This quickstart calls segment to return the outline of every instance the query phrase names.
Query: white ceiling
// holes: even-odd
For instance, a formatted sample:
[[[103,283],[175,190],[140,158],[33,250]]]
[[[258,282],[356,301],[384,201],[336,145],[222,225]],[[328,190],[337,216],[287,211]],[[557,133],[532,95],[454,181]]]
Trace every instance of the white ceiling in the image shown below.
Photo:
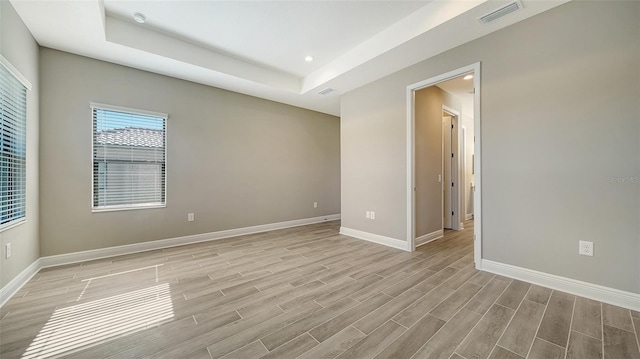
[[[473,82],[471,79],[467,80],[464,79],[464,76],[460,76],[437,84],[437,88],[438,87],[447,92],[453,95],[462,99],[473,98]]]
[[[474,85],[473,79],[465,80],[464,75],[436,84],[436,86],[456,97],[461,101],[461,105],[462,115],[473,119],[474,103],[473,87]]]
[[[10,0],[14,7],[40,45],[98,59],[335,115],[340,115],[340,95],[430,57],[564,3],[569,0],[523,0],[524,8],[488,25],[480,25],[475,19],[509,2],[480,0],[364,1],[354,0],[332,1],[323,0],[309,1],[213,1],[191,0],[153,1],[106,0],[63,1],[59,0]],[[134,12],[143,13],[148,21],[138,25],[132,18]],[[336,90],[330,94],[320,96],[319,91],[328,87]],[[309,64],[303,60],[308,54],[316,59]]]
[[[299,77],[304,77],[317,70],[350,49],[375,35],[428,3],[428,1],[347,1],[315,2],[292,1],[282,2],[253,2],[203,1],[189,2],[187,7],[183,1],[164,1],[160,2],[138,1],[104,0],[107,16],[113,16],[134,24],[132,13],[139,12],[147,17],[146,27],[198,44],[215,51]],[[306,63],[304,57],[311,54],[316,59],[311,63]]]

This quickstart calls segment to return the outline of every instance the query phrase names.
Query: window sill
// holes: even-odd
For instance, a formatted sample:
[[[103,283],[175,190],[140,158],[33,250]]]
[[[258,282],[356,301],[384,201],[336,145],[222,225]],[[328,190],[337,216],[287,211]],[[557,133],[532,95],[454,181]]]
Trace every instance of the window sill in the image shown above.
[[[122,211],[134,210],[151,209],[166,208],[166,204],[161,204],[155,205],[150,205],[128,206],[120,206],[104,207],[92,208],[92,212],[95,213],[105,212]]]
[[[27,222],[26,218],[20,218],[22,219],[15,220],[11,222],[4,224],[1,226],[0,227],[0,232],[4,232],[5,231],[13,228],[23,224]]]

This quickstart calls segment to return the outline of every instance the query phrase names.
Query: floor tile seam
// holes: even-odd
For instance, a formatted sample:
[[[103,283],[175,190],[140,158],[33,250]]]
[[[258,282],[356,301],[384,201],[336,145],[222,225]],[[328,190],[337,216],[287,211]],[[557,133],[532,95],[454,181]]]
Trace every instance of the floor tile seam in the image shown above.
[[[430,315],[438,319],[442,320],[442,319],[431,314],[429,313],[432,311],[428,311],[430,312],[427,312],[423,315],[411,325],[408,329],[409,329],[415,325],[427,315]],[[431,290],[418,298],[412,303],[409,306],[414,304],[416,302],[436,289],[440,287],[440,285],[436,287],[435,287]],[[441,304],[446,300],[452,295],[456,292],[454,290],[454,293],[452,293],[441,300],[432,308],[432,310],[439,306]],[[404,310],[397,313],[394,317],[401,313],[408,308],[408,305]],[[445,323],[447,322],[446,320]]]
[[[477,313],[474,311],[467,309],[473,313],[481,315],[481,317],[471,330],[467,334],[463,339],[458,345],[454,351],[455,354],[457,351],[471,333],[479,324],[485,317],[489,312],[491,306],[496,305],[512,310],[512,309],[495,303],[500,296],[498,296],[494,301],[487,311],[483,314]],[[494,345],[495,348],[499,340],[508,326],[515,315],[516,311],[514,311],[509,321],[500,334]],[[468,301],[460,308],[463,309],[477,294],[478,296],[479,291]],[[503,290],[500,295],[506,291],[508,284]],[[524,297],[523,300],[524,302]],[[492,350],[493,352],[493,347]]]
[[[620,328],[616,326],[608,324],[604,324],[604,326],[606,326],[617,329],[618,330],[631,334],[635,336],[635,333],[636,332],[621,328]]]
[[[518,311],[524,302],[527,295],[531,288],[530,286],[529,288],[518,305],[518,307],[514,311],[512,317],[510,318],[503,331],[496,342],[496,343],[489,354],[489,358],[495,350],[495,348],[499,346],[498,344],[502,338],[515,317]],[[500,296],[498,296],[492,305],[501,305],[497,303],[499,299],[514,281],[514,279],[512,279],[505,288],[502,292]],[[513,352],[501,346],[500,347],[511,352]],[[502,306],[509,309],[514,309]],[[535,339],[535,334],[534,337]]]
[[[448,323],[449,320],[457,315],[467,304],[477,296],[482,288],[482,285],[481,288],[470,298],[452,315],[451,315],[449,319],[445,319],[441,318],[436,315],[431,313],[437,306],[432,309],[429,313],[429,314]],[[481,315],[481,320],[484,315],[467,309],[469,311],[475,314]],[[454,290],[454,293],[447,297],[448,298],[455,294],[459,289],[462,285],[459,288]],[[442,302],[437,305],[439,306]]]
[[[638,347],[639,353],[640,351],[640,331],[639,333],[640,328],[636,327],[631,311],[629,311],[629,314],[631,318],[631,322],[632,326],[634,329],[635,333],[636,343]],[[639,320],[640,322],[640,319]]]
[[[557,347],[563,350],[564,350],[568,349],[557,344],[541,338],[537,337],[534,339],[539,339],[539,340],[552,345],[555,347]]]
[[[569,330],[575,332],[579,334],[587,337],[593,339],[600,341],[602,341],[602,339],[595,337],[591,335],[585,333],[579,330],[577,330],[572,328]]]
[[[319,341],[309,333],[312,330],[332,320],[358,305],[356,300],[356,304],[347,308],[343,310],[326,320],[321,323],[320,323],[304,332],[303,333],[296,336],[292,339],[287,342],[287,343],[294,339],[299,337],[301,335],[305,334],[305,333],[310,335],[314,340]],[[306,315],[305,317],[299,319],[283,327],[282,329],[299,322],[302,320],[306,319]],[[326,308],[321,305],[314,300],[315,301],[312,301],[321,306],[321,308],[317,310],[310,313],[310,315],[316,312]],[[259,338],[261,340],[270,335],[275,333],[276,332],[272,332],[270,333],[265,335]],[[273,349],[274,350],[280,347],[286,343],[284,343],[279,346]],[[285,313],[282,313],[278,315],[281,315]]]
[[[605,359],[606,356],[605,351],[605,347],[604,328],[604,307],[602,303],[600,303],[600,316],[602,339],[601,343],[602,353],[603,359]]]
[[[371,333],[375,332],[375,330],[379,329],[383,325],[389,322],[393,322],[395,324],[400,326],[400,328],[404,328],[403,332],[400,334],[393,340],[383,347],[378,349],[371,357],[374,358],[379,354],[381,353],[388,347],[394,343],[403,335],[408,331],[408,329],[404,329],[405,328],[405,327],[397,323],[391,319],[389,319],[372,331]],[[362,339],[363,341],[366,337]],[[369,336],[368,334],[367,337]]]
[[[516,355],[517,355],[517,356],[522,358],[522,356],[521,355],[514,352],[504,347],[497,344],[493,347],[495,348],[496,347],[500,347],[500,348]],[[523,357],[526,358],[528,357]]]
[[[572,313],[570,322],[569,327],[569,332],[567,338],[567,343],[565,349],[564,347],[565,353],[564,359],[565,358],[566,359],[569,351],[568,350],[571,337],[572,327],[576,309],[577,296],[574,296],[574,299],[572,307]],[[556,344],[550,342],[545,340],[547,342],[548,342],[552,344]],[[543,340],[545,339],[539,338]]]
[[[538,333],[540,329],[542,321],[543,321],[546,314],[546,312],[550,304],[552,295],[555,291],[556,290],[552,290],[549,296],[549,298],[543,312],[539,322],[534,336],[529,347],[529,349],[525,358],[528,358],[536,338],[538,337]],[[530,292],[531,286],[527,292],[528,295],[529,290]],[[525,300],[523,297],[523,301]],[[526,294],[525,297],[526,299]]]

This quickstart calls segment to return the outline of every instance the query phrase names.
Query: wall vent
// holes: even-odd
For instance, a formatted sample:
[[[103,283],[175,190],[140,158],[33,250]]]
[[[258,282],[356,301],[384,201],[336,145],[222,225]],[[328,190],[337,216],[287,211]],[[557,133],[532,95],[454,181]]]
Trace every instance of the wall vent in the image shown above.
[[[319,91],[318,94],[322,95],[326,95],[331,93],[335,91],[334,89],[330,88],[326,88],[324,89]]]
[[[522,3],[518,0],[516,0],[505,5],[478,18],[478,21],[483,24],[487,24],[507,15],[523,8]]]

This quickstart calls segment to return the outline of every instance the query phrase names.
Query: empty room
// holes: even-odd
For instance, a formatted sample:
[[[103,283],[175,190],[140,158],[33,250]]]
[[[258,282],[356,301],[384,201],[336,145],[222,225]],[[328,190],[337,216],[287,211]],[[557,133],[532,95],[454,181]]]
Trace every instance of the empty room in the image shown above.
[[[0,0],[0,358],[251,358],[640,359],[640,1],[523,0],[271,1]]]

